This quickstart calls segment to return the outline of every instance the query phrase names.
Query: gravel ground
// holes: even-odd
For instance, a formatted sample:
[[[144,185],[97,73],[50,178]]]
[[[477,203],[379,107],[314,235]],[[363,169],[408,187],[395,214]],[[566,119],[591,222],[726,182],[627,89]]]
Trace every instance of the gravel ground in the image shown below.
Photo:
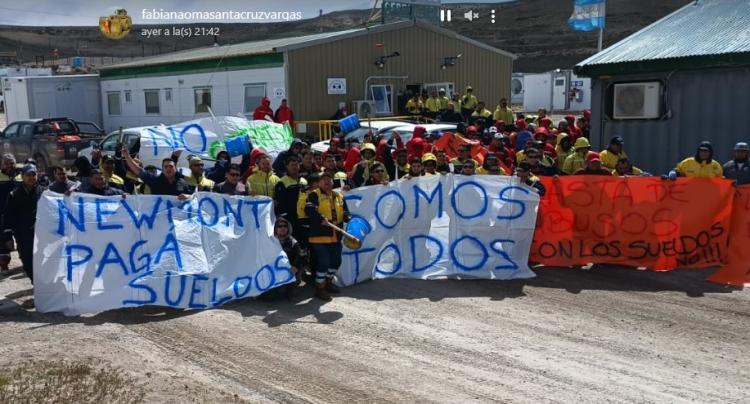
[[[311,299],[310,288],[300,287],[294,301],[265,302],[244,300],[210,311],[190,312],[155,307],[117,310],[86,317],[70,318],[55,314],[40,314],[31,309],[32,288],[19,267],[0,277],[0,369],[28,360],[85,360],[119,368],[139,381],[149,402],[468,402],[685,402],[750,403],[750,293],[703,281],[710,271],[678,271],[659,273],[613,268],[596,268],[590,271],[563,269],[538,269],[536,279],[521,281],[442,281],[378,280],[350,287],[327,305]]]

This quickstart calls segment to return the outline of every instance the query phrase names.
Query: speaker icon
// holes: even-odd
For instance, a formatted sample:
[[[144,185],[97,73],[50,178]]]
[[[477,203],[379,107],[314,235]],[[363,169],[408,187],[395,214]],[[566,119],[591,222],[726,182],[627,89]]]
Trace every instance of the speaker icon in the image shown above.
[[[464,18],[469,21],[472,21],[476,19],[479,19],[479,13],[472,10],[470,10],[464,13]]]

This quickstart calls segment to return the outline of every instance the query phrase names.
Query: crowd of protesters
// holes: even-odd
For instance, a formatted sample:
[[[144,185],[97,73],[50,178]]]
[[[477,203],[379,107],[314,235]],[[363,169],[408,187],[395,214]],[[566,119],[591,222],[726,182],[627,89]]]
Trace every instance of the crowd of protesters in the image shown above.
[[[274,158],[260,148],[252,148],[239,164],[232,163],[228,152],[219,152],[213,166],[207,167],[199,156],[185,155],[179,150],[161,162],[161,167],[142,164],[138,159],[138,143],[130,149],[124,147],[110,156],[95,149],[90,158],[79,157],[74,166],[76,175],[70,178],[63,167],[50,167],[49,176],[39,173],[33,160],[27,160],[19,170],[13,155],[3,155],[0,173],[0,206],[4,206],[2,226],[5,242],[0,244],[0,269],[7,270],[11,252],[17,248],[26,274],[33,281],[32,257],[37,202],[45,189],[67,195],[77,192],[108,196],[135,194],[172,195],[183,201],[197,191],[231,195],[266,196],[273,199],[276,221],[274,231],[289,259],[298,280],[296,284],[267,292],[270,296],[289,295],[304,277],[315,289],[315,297],[327,301],[338,289],[332,280],[341,264],[342,235],[339,230],[350,217],[342,192],[358,187],[385,185],[394,180],[411,180],[415,177],[437,175],[516,175],[522,183],[544,195],[545,189],[538,177],[572,175],[624,176],[649,175],[630,163],[622,137],[614,136],[604,150],[594,152],[588,140],[590,112],[586,111],[579,117],[568,115],[555,125],[544,109],[534,117],[514,113],[503,98],[492,113],[468,86],[463,96],[455,94],[449,99],[442,89],[425,100],[415,95],[405,105],[409,112],[456,124],[455,137],[469,140],[461,143],[455,156],[436,146],[436,137],[427,135],[423,127],[417,125],[407,143],[395,132],[387,137],[369,135],[360,143],[341,134],[332,138],[326,151],[321,153],[311,150],[307,143],[295,138],[288,149]],[[738,184],[750,183],[750,148],[747,143],[737,143],[734,158],[722,166],[715,160],[711,143],[702,142],[694,155],[681,161],[663,179],[673,179],[679,176],[708,178],[723,177],[736,180]],[[293,115],[285,102],[274,114],[265,98],[254,114],[254,118],[293,121]],[[177,169],[182,161],[189,167],[189,174]],[[341,107],[337,114],[347,115]]]

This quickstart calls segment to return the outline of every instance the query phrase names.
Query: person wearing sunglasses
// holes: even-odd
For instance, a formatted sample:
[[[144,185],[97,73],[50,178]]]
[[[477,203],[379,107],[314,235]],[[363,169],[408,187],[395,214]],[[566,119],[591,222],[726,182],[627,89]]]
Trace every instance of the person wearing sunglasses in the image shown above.
[[[474,167],[476,167],[479,165],[477,161],[472,158],[471,151],[471,145],[463,143],[459,146],[458,151],[458,156],[450,160],[450,164],[454,166],[465,165],[466,162],[472,162]]]
[[[475,175],[476,166],[475,165],[473,160],[467,160],[461,167],[460,175]]]
[[[388,179],[385,167],[382,163],[376,162],[371,166],[369,176],[363,185],[365,186],[376,185],[388,185]]]
[[[553,176],[561,174],[559,170],[555,164],[546,164],[542,162],[543,156],[541,150],[532,147],[527,149],[524,158],[523,162],[528,162],[530,166],[530,171],[533,175],[540,176]]]
[[[300,244],[292,235],[294,229],[291,223],[284,214],[277,218],[274,227],[274,235],[281,245],[288,258],[290,270],[296,278],[294,282],[274,288],[263,293],[260,297],[261,300],[273,300],[277,298],[284,297],[289,300],[293,297],[294,290],[301,282],[301,268],[303,268],[304,262],[302,251]]]
[[[225,175],[225,181],[215,185],[212,190],[212,192],[229,195],[248,195],[247,186],[240,181],[241,175],[241,167],[237,164],[230,164]]]
[[[500,165],[499,159],[497,158],[496,154],[492,153],[488,153],[484,160],[483,165],[476,170],[476,174],[481,175],[508,175],[506,171]]]
[[[215,183],[211,180],[204,176],[204,163],[200,157],[195,156],[189,159],[189,166],[191,173],[191,175],[185,178],[185,181],[198,192],[209,192],[214,187]]]

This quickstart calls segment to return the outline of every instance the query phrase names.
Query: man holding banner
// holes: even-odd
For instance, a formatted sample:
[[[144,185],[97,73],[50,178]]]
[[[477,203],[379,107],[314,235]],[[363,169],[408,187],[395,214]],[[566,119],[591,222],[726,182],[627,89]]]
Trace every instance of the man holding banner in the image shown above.
[[[333,226],[340,227],[348,220],[350,215],[343,197],[340,193],[333,191],[333,176],[328,172],[322,172],[320,176],[319,188],[309,192],[305,207],[305,213],[309,218],[309,243],[314,253],[315,261],[315,297],[325,301],[331,301],[330,293],[338,293],[339,289],[333,282],[333,278],[341,265],[342,259],[342,252],[341,237]]]

